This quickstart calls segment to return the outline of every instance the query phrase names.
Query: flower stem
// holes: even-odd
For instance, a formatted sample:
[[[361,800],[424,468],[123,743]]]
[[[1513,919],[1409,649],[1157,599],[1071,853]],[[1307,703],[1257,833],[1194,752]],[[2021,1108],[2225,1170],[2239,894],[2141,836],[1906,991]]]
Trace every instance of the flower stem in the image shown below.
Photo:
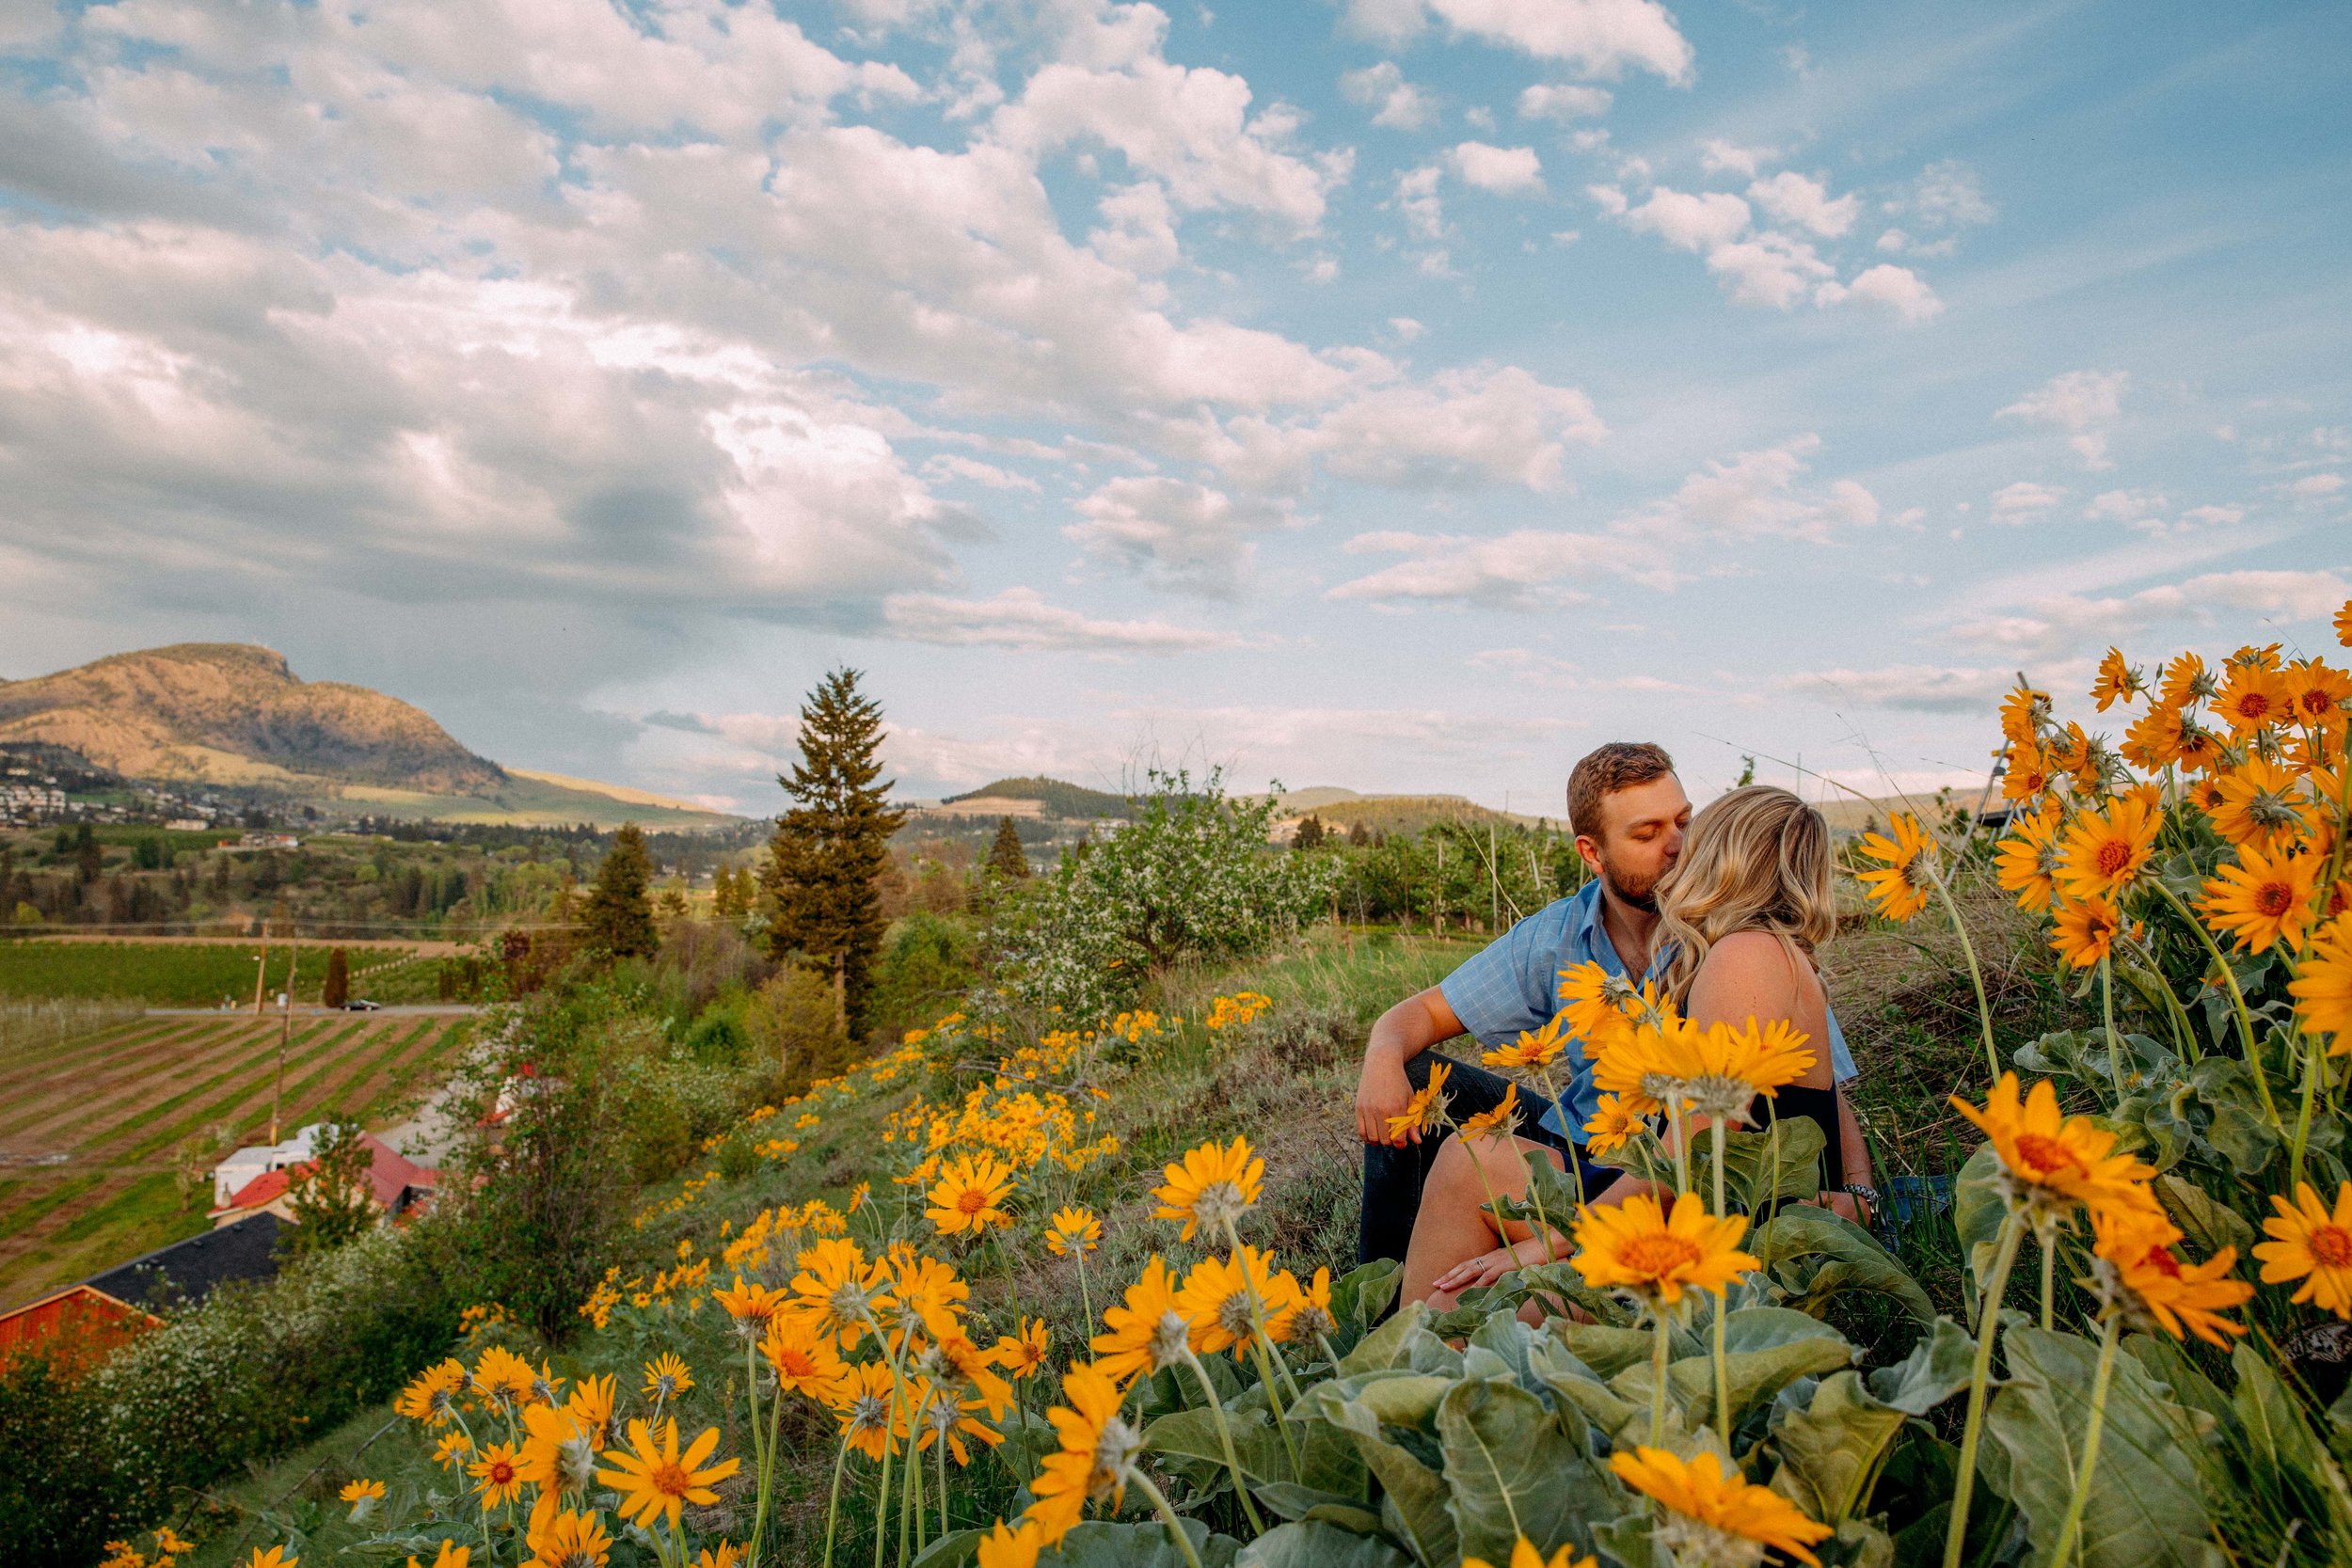
[[[2302,1183],[2304,1161],[2325,1055],[2317,1041],[2301,1037],[2298,1031],[2295,1037],[2303,1043],[2306,1059],[2304,1081],[2296,1122],[2291,1146],[2289,1191],[2293,1191]]]
[[[2177,895],[2158,878],[2151,878],[2151,883],[2204,946],[2222,977],[2234,1006],[2248,1064],[2265,1112],[2274,1127],[2281,1125],[2255,1037],[2248,1005],[2233,971],[2204,926]]]
[[[1654,1323],[1652,1356],[1653,1388],[1650,1427],[1650,1442],[1653,1447],[1662,1442],[1670,1349],[1670,1324],[1661,1303],[1652,1302],[1651,1308]]]
[[[1089,1336],[1093,1333],[1096,1321],[1091,1306],[1087,1269],[1084,1259],[1084,1248],[1082,1243],[1074,1250],[1087,1327],[1086,1332]]]
[[[2090,1493],[2102,1441],[2105,1413],[2119,1338],[2120,1314],[2111,1312],[2106,1318],[2084,1439],[2080,1468],[2074,1480],[2058,1539],[2050,1560],[2050,1568],[2062,1568],[2073,1555]]]
[[[1264,1526],[1255,1507],[1232,1443],[1226,1414],[1204,1367],[1195,1353],[1187,1345],[1184,1358],[1200,1382],[1206,1403],[1213,1416],[1223,1455],[1245,1513],[1255,1535],[1265,1533]]]
[[[944,1429],[935,1443],[934,1462],[939,1497],[939,1518],[941,1534],[943,1538],[950,1532],[946,1476],[947,1433]]]
[[[850,1445],[845,1432],[838,1451],[829,1498],[823,1568],[832,1568],[840,1494]]]
[[[1728,1313],[1728,1291],[1727,1284],[1716,1296],[1712,1328],[1712,1349],[1716,1430],[1727,1454],[1730,1450],[1731,1414],[1729,1409],[1726,1344],[1726,1321]],[[1716,1219],[1726,1217],[1724,1158],[1725,1124],[1719,1119],[1713,1127],[1714,1159],[1713,1184]]]
[[[2056,1252],[2056,1227],[2052,1226],[2048,1230],[2036,1233],[2037,1243],[2040,1251],[2041,1289],[2040,1326],[2045,1332],[2053,1331],[2054,1293]]]
[[[2121,1040],[2114,1022],[2112,957],[2103,957],[2098,963],[2102,993],[2104,1025],[2109,1057],[2108,1076],[2119,1101],[2122,1096],[2122,1075]]]
[[[759,1559],[759,1548],[764,1536],[764,1527],[771,1501],[780,1438],[780,1417],[785,1392],[780,1385],[770,1405],[770,1427],[762,1454],[755,1515],[746,1562],[755,1568]]]
[[[1995,1260],[1981,1301],[1978,1343],[1973,1365],[1963,1434],[1943,1559],[1943,1568],[1959,1568],[1966,1535],[1969,1506],[1973,1493],[1990,1364],[2002,1300],[2025,1227],[2021,1213],[2010,1212],[1999,1234]]]
[[[1147,1476],[1138,1469],[1130,1473],[1130,1481],[1143,1491],[1161,1518],[1188,1568],[1202,1568],[1201,1562],[1188,1536],[1182,1528],[1173,1511],[1165,1497]]]
[[[1963,947],[1977,999],[1983,1048],[1987,1058],[1989,1082],[1998,1081],[1999,1069],[1990,1009],[1979,963],[1964,922],[1941,872],[1931,856],[1922,857]]]

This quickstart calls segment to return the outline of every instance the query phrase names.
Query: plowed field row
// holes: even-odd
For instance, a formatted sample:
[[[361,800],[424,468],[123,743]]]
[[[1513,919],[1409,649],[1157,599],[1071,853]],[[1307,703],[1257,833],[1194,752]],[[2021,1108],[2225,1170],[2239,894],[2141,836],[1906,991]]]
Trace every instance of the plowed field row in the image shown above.
[[[142,1018],[0,1064],[0,1307],[13,1305],[204,1227],[211,1196],[209,1164],[183,1169],[178,1163],[195,1140],[225,1129],[228,1148],[265,1138],[285,1039],[281,1133],[332,1112],[379,1126],[437,1080],[470,1030],[470,1020],[461,1017],[296,1015],[290,1037],[280,1017],[234,1013],[211,1018]]]

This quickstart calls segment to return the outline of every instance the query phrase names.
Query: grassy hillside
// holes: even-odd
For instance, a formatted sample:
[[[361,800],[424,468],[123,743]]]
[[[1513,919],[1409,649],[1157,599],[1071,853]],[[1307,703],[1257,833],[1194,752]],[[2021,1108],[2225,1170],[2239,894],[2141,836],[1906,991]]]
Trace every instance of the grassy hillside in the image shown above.
[[[1124,817],[1131,808],[1127,797],[1043,777],[1000,779],[967,793],[947,798],[944,803],[950,804],[998,800],[1037,801],[1043,816],[1075,819]]]

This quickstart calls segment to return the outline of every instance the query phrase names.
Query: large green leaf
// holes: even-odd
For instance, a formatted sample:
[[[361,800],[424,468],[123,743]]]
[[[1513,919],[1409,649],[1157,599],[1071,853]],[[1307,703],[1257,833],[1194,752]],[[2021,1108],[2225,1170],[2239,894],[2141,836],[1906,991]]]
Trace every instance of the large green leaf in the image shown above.
[[[2172,1402],[2210,1420],[2220,1430],[2234,1433],[2237,1428],[2237,1416],[2230,1399],[2197,1368],[2179,1340],[2160,1336],[2135,1334],[2124,1338],[2123,1350],[2135,1357]]]
[[[1041,1568],[1188,1568],[1162,1522],[1134,1523],[1089,1520],[1074,1525],[1057,1548],[1045,1551],[1037,1560]],[[975,1561],[984,1530],[959,1530],[938,1540],[914,1560],[914,1568],[965,1568]],[[1180,1521],[1203,1568],[1233,1568],[1243,1543],[1213,1532],[1198,1519]]]
[[[1581,1552],[1593,1549],[1592,1523],[1622,1512],[1625,1495],[1621,1484],[1589,1458],[1581,1426],[1565,1431],[1541,1401],[1516,1386],[1497,1380],[1463,1382],[1448,1394],[1438,1412],[1438,1429],[1445,1458],[1445,1481],[1462,1554],[1507,1565],[1518,1536],[1549,1548],[1572,1540]]]
[[[1793,1340],[1761,1350],[1725,1354],[1727,1391],[1735,1423],[1754,1403],[1771,1399],[1795,1379],[1848,1368],[1853,1350],[1840,1336],[1831,1335]],[[1669,1365],[1668,1372],[1669,1398],[1692,1429],[1712,1423],[1714,1407],[1714,1364],[1711,1354],[1686,1357]],[[1653,1389],[1651,1366],[1643,1362],[1625,1369],[1610,1383],[1611,1390],[1631,1405],[1647,1408]]]
[[[1929,1334],[1922,1337],[1903,1362],[1871,1370],[1867,1380],[1869,1394],[1888,1406],[1913,1416],[1924,1416],[1932,1408],[1969,1385],[1975,1342],[1971,1335],[1948,1318],[1938,1317]]]
[[[2200,1256],[2209,1256],[2227,1247],[2236,1247],[2243,1256],[2259,1238],[2252,1225],[2229,1205],[2216,1199],[2201,1188],[2176,1175],[2161,1175],[2153,1183],[2155,1194]]]
[[[1323,1420],[1292,1422],[1292,1441],[1299,1449],[1298,1466],[1294,1468],[1280,1433],[1275,1430],[1264,1409],[1230,1407],[1225,1414],[1237,1462],[1254,1482],[1291,1482],[1360,1501],[1367,1495],[1362,1465],[1351,1440]],[[1200,1407],[1159,1418],[1145,1430],[1147,1448],[1164,1459],[1184,1461],[1186,1476],[1210,1485],[1228,1476],[1215,1413]]]
[[[2187,1411],[2168,1400],[2133,1357],[2116,1357],[2106,1403],[2104,1438],[2079,1531],[2084,1568],[2217,1568],[2222,1557],[2210,1541],[2199,1471],[2188,1447],[2198,1441],[2196,1422]],[[2046,1560],[2055,1550],[2081,1456],[2098,1356],[2098,1347],[2082,1338],[2020,1326],[2010,1329],[2003,1340],[2010,1376],[1987,1414],[1987,1432],[2008,1458],[2007,1490],[2024,1516],[2037,1559]]]
[[[1653,1330],[1613,1327],[1561,1322],[1549,1324],[1547,1331],[1604,1382],[1630,1365],[1648,1362],[1653,1353]],[[1705,1342],[1677,1326],[1670,1331],[1670,1358],[1695,1354],[1706,1347]]]
[[[1731,1130],[1724,1142],[1726,1199],[1736,1210],[1755,1214],[1775,1201],[1810,1200],[1820,1192],[1820,1158],[1827,1141],[1819,1124],[1808,1117],[1792,1117],[1760,1131]],[[1690,1167],[1694,1184],[1706,1192],[1711,1182],[1716,1128],[1710,1127],[1696,1133],[1691,1143]]]
[[[1331,1309],[1340,1332],[1333,1341],[1341,1347],[1371,1331],[1388,1310],[1401,1288],[1402,1263],[1392,1259],[1379,1259],[1359,1265],[1331,1282]]]
[[[1612,1437],[1643,1413],[1643,1409],[1619,1398],[1587,1366],[1560,1343],[1549,1336],[1535,1343],[1530,1357],[1531,1370],[1555,1396],[1555,1411],[1565,1405],[1581,1411],[1586,1419]]]
[[[1235,1568],[1410,1568],[1412,1558],[1381,1537],[1350,1532],[1320,1521],[1284,1523],[1244,1546],[1235,1560]]]
[[[1377,1371],[1401,1370],[1459,1376],[1460,1355],[1429,1330],[1430,1315],[1426,1307],[1417,1302],[1406,1305],[1343,1356],[1337,1370],[1343,1376]]]
[[[1758,1231],[1747,1249],[1770,1262],[1773,1276],[1790,1294],[1789,1306],[1818,1316],[1832,1297],[1856,1289],[1888,1296],[1923,1324],[1933,1323],[1936,1314],[1931,1299],[1902,1265],[1862,1227],[1821,1207],[1799,1205],[1783,1209]]]
[[[1970,1323],[1979,1321],[1979,1293],[1997,1256],[1997,1236],[2009,1212],[1998,1187],[2001,1167],[1997,1151],[1989,1142],[1979,1147],[1959,1171],[1954,1183],[1953,1220],[1963,1256],[1969,1267],[1963,1272],[1963,1315]]]
[[[1806,1408],[1782,1417],[1774,1434],[1783,1462],[1771,1485],[1798,1503],[1814,1519],[1832,1523],[1846,1518],[1859,1507],[1882,1457],[1899,1433],[1909,1416],[1875,1398],[1855,1372],[1844,1370],[1821,1380]]]
[[[2325,1499],[2330,1516],[2328,1532],[2339,1544],[2352,1538],[2352,1492],[2328,1447],[2311,1428],[2298,1404],[2263,1355],[2252,1346],[2242,1342],[2233,1352],[2232,1368],[2237,1381],[2232,1402],[2250,1449],[2268,1465],[2300,1473],[2310,1487]]]
[[[1390,1534],[1406,1544],[1424,1568],[1453,1568],[1460,1557],[1455,1526],[1447,1506],[1448,1493],[1443,1477],[1384,1434],[1379,1418],[1359,1402],[1342,1401],[1332,1410],[1333,1423],[1351,1435],[1369,1471],[1382,1486],[1382,1517]]]

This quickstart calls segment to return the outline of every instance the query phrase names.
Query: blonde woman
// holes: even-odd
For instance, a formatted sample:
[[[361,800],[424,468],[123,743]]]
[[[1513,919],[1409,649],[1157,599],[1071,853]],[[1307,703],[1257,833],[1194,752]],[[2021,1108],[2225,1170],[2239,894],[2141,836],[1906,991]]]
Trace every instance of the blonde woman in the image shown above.
[[[1779,1091],[1774,1109],[1781,1120],[1803,1116],[1818,1122],[1825,1137],[1823,1189],[1838,1212],[1859,1217],[1858,1196],[1869,1196],[1867,1149],[1832,1076],[1833,1019],[1814,955],[1836,927],[1829,830],[1820,813],[1785,789],[1760,784],[1733,791],[1692,816],[1679,858],[1657,886],[1657,974],[1667,995],[1696,1023],[1787,1021],[1808,1037],[1816,1061],[1803,1080]],[[1443,1310],[1465,1290],[1492,1282],[1512,1269],[1568,1254],[1565,1237],[1535,1238],[1530,1226],[1513,1223],[1500,1238],[1484,1206],[1488,1192],[1522,1196],[1527,1182],[1521,1151],[1540,1148],[1559,1166],[1559,1153],[1526,1138],[1463,1141],[1450,1136],[1433,1164],[1406,1254],[1403,1295]],[[1648,1184],[1622,1176],[1596,1202],[1618,1202]]]

